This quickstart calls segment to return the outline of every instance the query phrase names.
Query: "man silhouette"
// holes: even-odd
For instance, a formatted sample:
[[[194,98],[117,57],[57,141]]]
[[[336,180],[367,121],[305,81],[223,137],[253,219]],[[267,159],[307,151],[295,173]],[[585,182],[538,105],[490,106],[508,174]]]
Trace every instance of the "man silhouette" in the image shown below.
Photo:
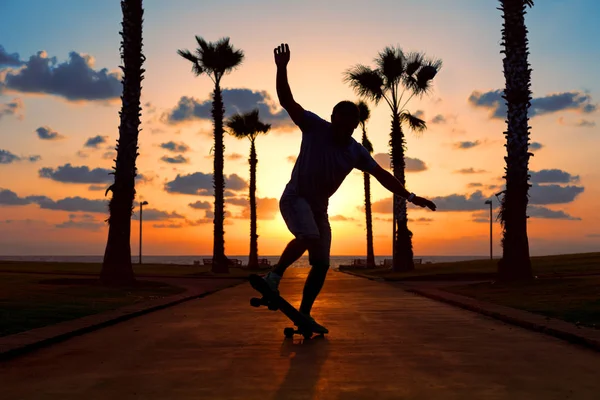
[[[327,212],[329,197],[334,194],[348,174],[355,168],[373,175],[385,188],[415,204],[435,211],[436,207],[434,203],[407,191],[404,187],[394,176],[377,164],[366,149],[351,137],[359,122],[359,113],[357,105],[350,101],[342,101],[335,106],[331,115],[331,123],[306,110],[294,100],[289,85],[287,75],[287,65],[290,59],[290,52],[288,44],[282,44],[274,49],[274,57],[277,68],[276,87],[280,104],[288,113],[293,121],[302,130],[302,141],[300,151],[292,172],[291,178],[284,191],[280,201],[280,210],[288,228],[295,237],[286,247],[277,264],[264,278],[274,292],[278,292],[279,283],[286,269],[303,255],[308,249],[311,268],[304,286],[303,296],[299,311],[313,322],[316,333],[328,333],[327,329],[315,321],[310,314],[313,305],[324,283],[329,266],[331,233]]]

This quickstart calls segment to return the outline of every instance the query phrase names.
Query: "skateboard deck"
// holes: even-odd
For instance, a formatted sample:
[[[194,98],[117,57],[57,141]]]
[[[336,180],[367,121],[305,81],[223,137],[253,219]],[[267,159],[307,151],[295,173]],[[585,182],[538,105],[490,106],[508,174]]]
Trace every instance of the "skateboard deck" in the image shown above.
[[[284,329],[284,335],[289,338],[296,334],[300,334],[309,339],[313,333],[321,334],[314,331],[311,322],[306,318],[294,307],[282,297],[272,291],[262,277],[256,274],[249,275],[249,282],[253,288],[262,294],[263,298],[251,298],[250,302],[252,306],[256,307],[265,306],[272,310],[279,310],[289,319],[293,322],[297,329],[289,327]]]

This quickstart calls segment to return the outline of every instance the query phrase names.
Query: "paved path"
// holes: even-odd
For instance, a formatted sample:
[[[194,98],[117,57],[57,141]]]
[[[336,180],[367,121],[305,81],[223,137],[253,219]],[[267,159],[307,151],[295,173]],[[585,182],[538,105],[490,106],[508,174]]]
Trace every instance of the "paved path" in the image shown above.
[[[513,327],[479,315],[408,293],[392,285],[331,272],[313,315],[331,331],[328,336],[307,341],[283,339],[282,329],[289,324],[281,313],[248,307],[248,299],[255,294],[247,283],[215,294],[112,326],[0,364],[0,395],[1,399],[112,399],[341,399],[598,399],[600,391],[600,357],[598,353],[543,335]],[[293,304],[299,301],[306,270],[289,270],[281,289]]]

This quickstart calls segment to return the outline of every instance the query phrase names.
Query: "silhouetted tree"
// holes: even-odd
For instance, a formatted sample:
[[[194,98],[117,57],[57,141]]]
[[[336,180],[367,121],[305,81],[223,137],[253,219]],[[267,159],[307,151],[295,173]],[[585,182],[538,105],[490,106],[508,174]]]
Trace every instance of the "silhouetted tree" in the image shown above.
[[[503,97],[506,101],[507,109],[507,117],[506,146],[507,150],[505,174],[506,188],[501,204],[500,218],[503,228],[503,256],[498,265],[498,276],[501,281],[525,281],[533,279],[530,257],[527,230],[527,214],[529,179],[528,163],[531,154],[528,149],[529,141],[528,111],[531,99],[531,71],[528,61],[528,42],[525,22],[526,6],[533,7],[533,0],[501,0],[499,10],[502,11],[504,22],[502,32],[503,58],[504,73],[506,84]]]
[[[365,201],[366,231],[367,231],[367,267],[375,267],[372,220],[371,198],[370,187],[370,174],[365,172],[363,174],[364,181]],[[371,153],[373,153],[373,146],[367,136],[366,129],[366,123],[370,116],[370,110],[367,104],[363,101],[359,101],[357,105],[359,109],[359,119],[362,130],[362,145]]]
[[[241,64],[244,54],[242,50],[236,50],[230,43],[228,37],[220,39],[216,42],[207,42],[201,36],[196,36],[198,47],[194,55],[188,50],[178,50],[178,54],[193,63],[192,70],[196,77],[206,73],[214,84],[212,111],[214,130],[214,170],[213,179],[215,199],[214,208],[214,226],[212,271],[216,273],[228,273],[228,260],[225,255],[224,236],[224,215],[225,211],[224,198],[225,183],[223,170],[224,166],[224,132],[223,123],[225,111],[222,98],[221,85],[221,78]]]
[[[396,47],[386,47],[376,58],[377,67],[373,69],[363,65],[356,65],[345,72],[345,79],[360,97],[373,101],[376,105],[383,99],[389,106],[392,112],[392,120],[390,137],[391,161],[394,176],[405,185],[405,153],[406,143],[401,124],[406,123],[414,132],[423,132],[426,128],[425,121],[410,113],[405,107],[413,96],[421,96],[429,91],[433,79],[441,68],[442,61],[435,59],[427,59],[424,54],[415,52],[405,55],[401,49]],[[397,271],[412,270],[414,266],[412,244],[412,234],[407,225],[407,217],[406,200],[394,194],[393,269]],[[402,102],[405,95],[409,98]]]
[[[250,141],[250,155],[249,159],[250,171],[249,196],[250,206],[250,248],[248,268],[258,268],[258,245],[257,222],[256,197],[256,171],[258,163],[255,144],[255,140],[259,134],[266,134],[270,130],[271,126],[260,121],[258,108],[252,111],[244,114],[234,114],[226,123],[230,133],[237,138],[248,138]]]
[[[109,204],[109,231],[100,278],[104,284],[113,285],[125,285],[132,284],[135,280],[131,259],[130,235],[131,229],[131,218],[135,193],[136,161],[138,153],[138,139],[141,111],[140,103],[141,89],[141,83],[144,71],[141,67],[146,58],[142,53],[142,37],[143,9],[142,0],[121,0],[121,6],[123,15],[122,28],[121,57],[123,61],[123,80],[122,106],[120,113],[119,137],[116,148],[117,154],[114,169],[114,183],[106,190],[113,192]]]

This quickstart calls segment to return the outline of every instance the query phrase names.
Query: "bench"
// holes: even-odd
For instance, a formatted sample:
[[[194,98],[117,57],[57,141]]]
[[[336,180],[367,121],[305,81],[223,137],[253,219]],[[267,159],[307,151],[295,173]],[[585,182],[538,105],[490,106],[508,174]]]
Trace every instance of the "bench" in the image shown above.
[[[258,262],[259,267],[262,267],[271,266],[271,262],[267,259],[265,258],[261,258],[263,259],[259,259]]]
[[[380,265],[384,267],[388,267],[391,268],[393,264],[393,259],[384,259],[384,260]],[[421,258],[417,258],[419,259],[413,259],[414,264],[422,264],[423,259]]]

